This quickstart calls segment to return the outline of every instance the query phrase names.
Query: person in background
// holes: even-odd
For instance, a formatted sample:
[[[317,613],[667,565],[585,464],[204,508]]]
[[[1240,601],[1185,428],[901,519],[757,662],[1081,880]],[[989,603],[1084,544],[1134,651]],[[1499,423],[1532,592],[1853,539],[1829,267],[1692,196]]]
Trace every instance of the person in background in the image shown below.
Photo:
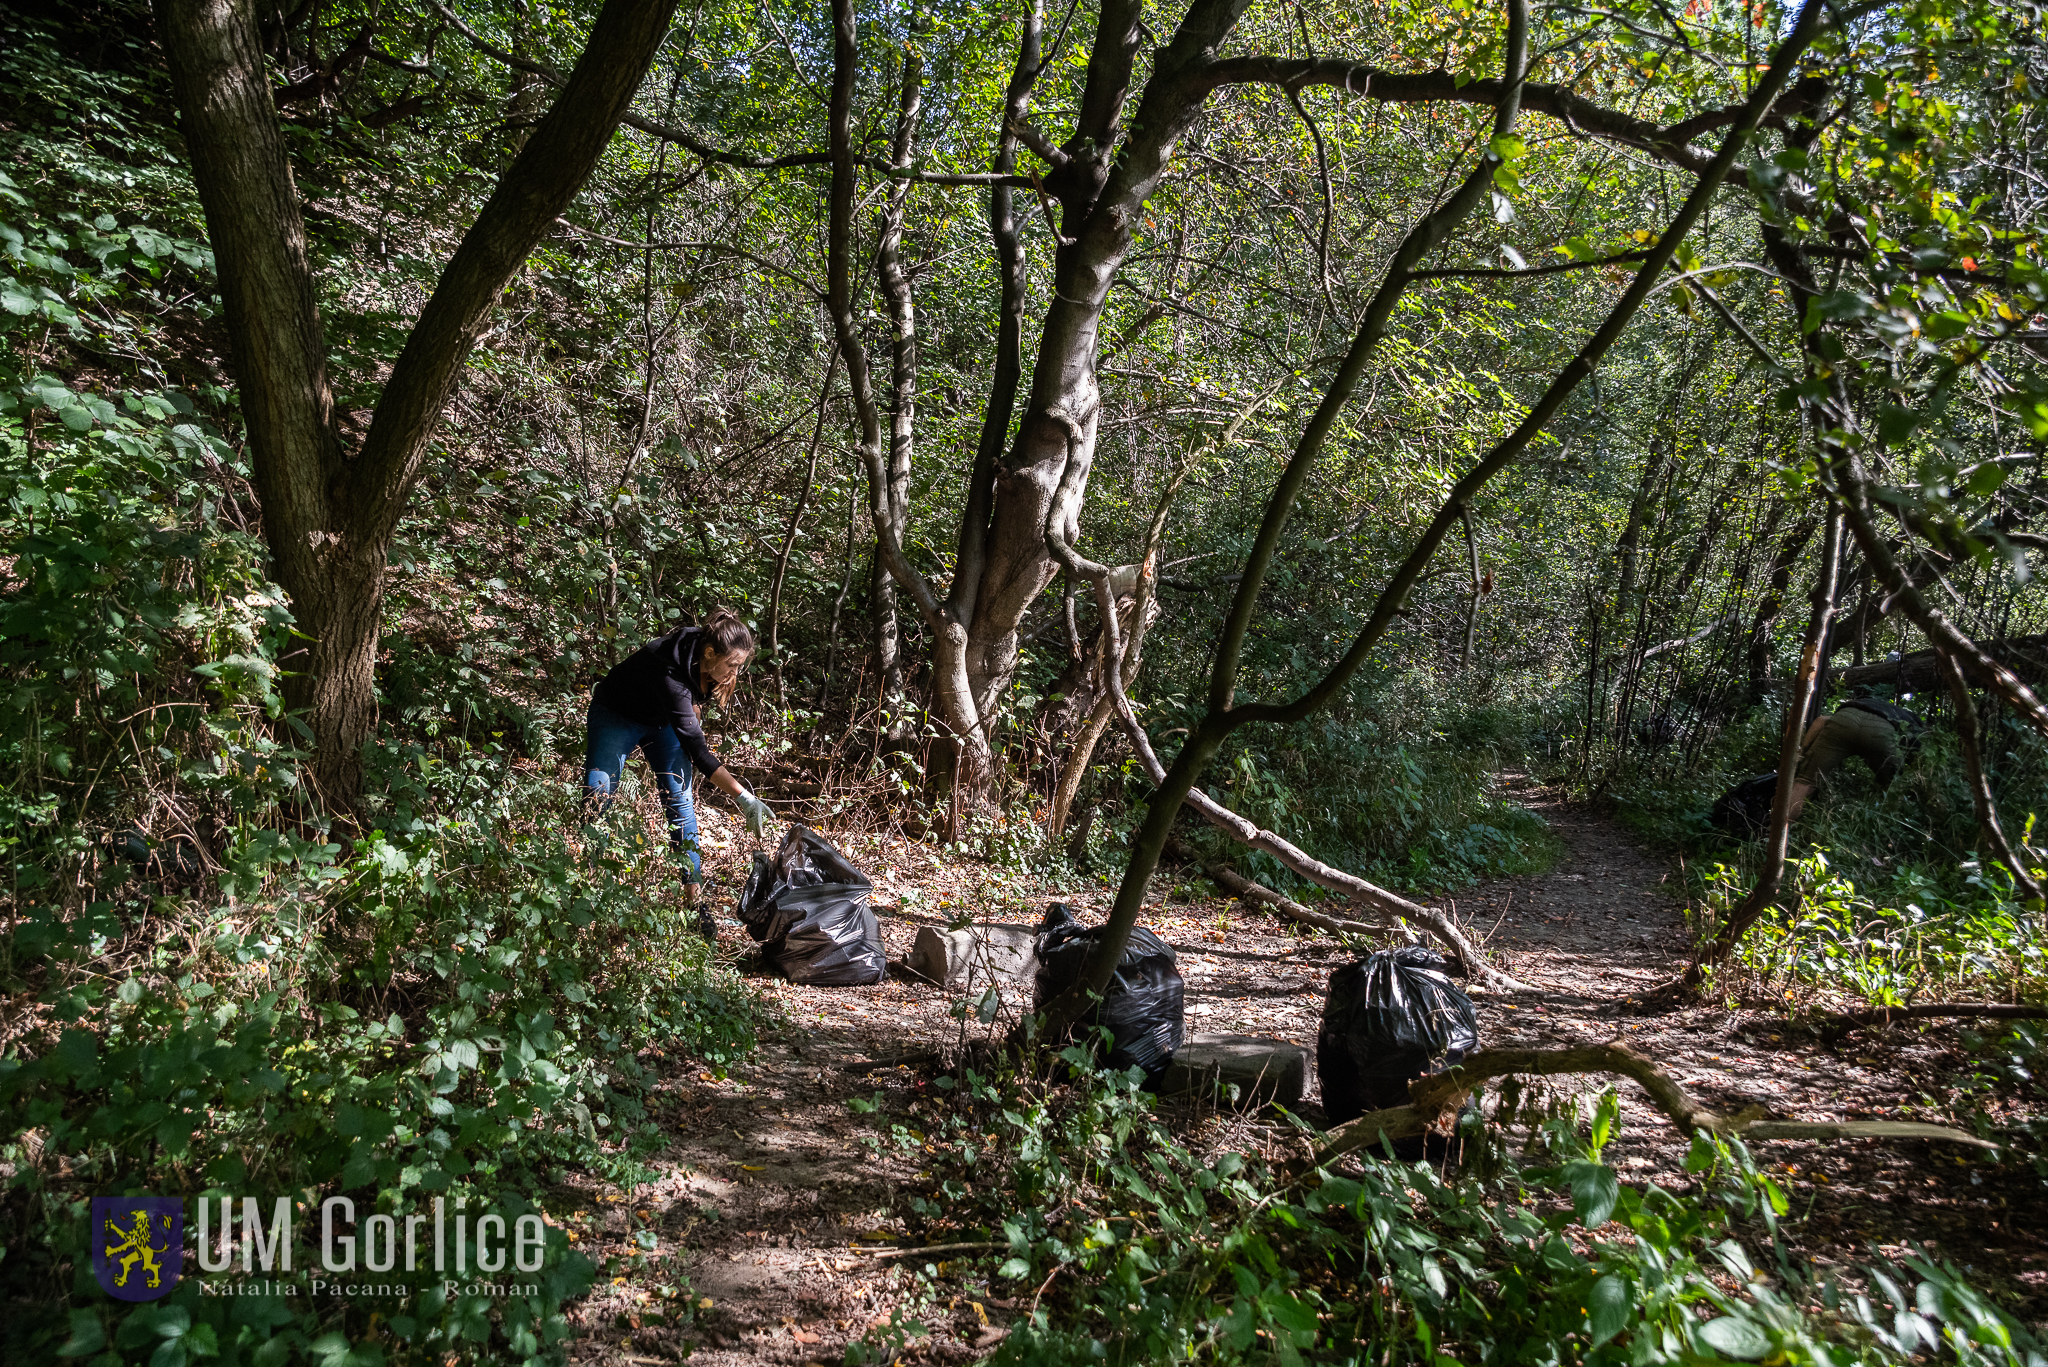
[[[1904,766],[1905,760],[1926,727],[1922,718],[1910,710],[1861,691],[1831,715],[1815,718],[1803,736],[1791,796],[1791,819],[1797,819],[1810,795],[1824,785],[1826,774],[1854,756],[1870,766],[1881,788],[1889,786]]]
[[[693,793],[696,772],[733,797],[751,833],[760,837],[772,819],[772,811],[730,772],[709,748],[702,728],[701,707],[715,696],[722,707],[729,704],[739,673],[756,647],[751,631],[733,612],[720,608],[699,626],[683,628],[650,642],[619,663],[595,686],[588,714],[585,772],[585,820],[596,820],[609,806],[629,753],[639,748],[652,770],[669,825],[671,846],[683,864],[685,905],[697,910],[697,930],[708,939],[716,939],[716,923],[698,901],[702,870]]]

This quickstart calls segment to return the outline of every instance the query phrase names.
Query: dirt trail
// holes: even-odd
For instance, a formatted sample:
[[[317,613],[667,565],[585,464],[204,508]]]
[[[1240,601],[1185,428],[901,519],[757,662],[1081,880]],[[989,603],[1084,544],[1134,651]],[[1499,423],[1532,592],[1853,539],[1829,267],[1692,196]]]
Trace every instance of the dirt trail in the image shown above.
[[[578,1246],[619,1264],[578,1313],[585,1331],[572,1356],[580,1363],[669,1363],[688,1341],[693,1364],[836,1363],[902,1299],[901,1272],[875,1250],[904,1229],[893,1202],[918,1171],[879,1137],[932,1103],[918,1074],[891,1061],[960,1038],[947,994],[904,976],[862,989],[800,988],[758,972],[751,979],[780,1016],[756,1055],[721,1080],[689,1060],[664,1060],[659,1117],[673,1141],[657,1158],[661,1179],[632,1193],[592,1193]],[[1895,1030],[1854,1040],[1837,1054],[1774,1032],[1767,1019],[1714,1004],[1644,1021],[1613,1015],[1618,1000],[1671,976],[1684,954],[1684,910],[1676,867],[1645,851],[1606,817],[1537,792],[1524,795],[1563,841],[1564,855],[1549,873],[1494,881],[1456,896],[1457,914],[1513,972],[1543,994],[1477,999],[1485,1044],[1555,1046],[1627,1036],[1717,1108],[1757,1105],[1782,1118],[1935,1118],[1910,1103],[1943,1096],[1960,1059],[1953,1029]],[[2048,1204],[2029,1173],[1967,1170],[1926,1144],[1771,1144],[1767,1156],[1803,1219],[1796,1234],[1821,1264],[1920,1239],[2023,1297],[2048,1298]],[[1175,946],[1187,985],[1188,1031],[1268,1035],[1313,1048],[1328,974],[1350,958],[1332,942],[1220,896],[1199,879],[1159,898],[1142,922]],[[928,845],[836,837],[877,880],[876,904],[892,961],[903,957],[921,924],[944,924],[957,907],[993,920],[1029,920],[1055,897],[1099,920],[1111,889],[1079,879],[1057,885],[1003,877],[977,865],[943,864]],[[920,1314],[935,1330],[905,1361],[966,1362],[987,1355],[1018,1308],[985,1286]],[[1623,1133],[1608,1153],[1630,1180],[1682,1187],[1685,1145],[1631,1082],[1622,1085]],[[681,1273],[692,1305],[711,1301],[682,1332],[652,1314]],[[711,820],[709,870],[732,892],[741,864]],[[737,950],[746,937],[728,921],[724,937]],[[874,1114],[852,1114],[853,1097],[878,1106]],[[1321,1120],[1314,1091],[1304,1113]]]

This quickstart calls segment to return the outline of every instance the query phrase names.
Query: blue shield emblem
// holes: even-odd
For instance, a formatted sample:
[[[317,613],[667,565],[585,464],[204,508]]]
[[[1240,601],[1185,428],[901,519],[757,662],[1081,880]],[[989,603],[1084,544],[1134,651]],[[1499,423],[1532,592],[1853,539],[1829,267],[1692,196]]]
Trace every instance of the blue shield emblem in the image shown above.
[[[182,1263],[182,1198],[138,1197],[95,1197],[92,1202],[91,1233],[94,1273],[101,1286],[114,1298],[133,1302],[150,1301],[168,1294],[179,1279]]]

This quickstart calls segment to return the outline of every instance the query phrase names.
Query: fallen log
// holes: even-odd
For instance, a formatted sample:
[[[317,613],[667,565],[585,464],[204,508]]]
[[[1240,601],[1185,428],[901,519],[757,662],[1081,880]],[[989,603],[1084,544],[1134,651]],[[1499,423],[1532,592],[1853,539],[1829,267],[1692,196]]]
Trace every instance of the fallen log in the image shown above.
[[[1941,687],[1940,667],[1936,652],[1930,649],[1907,654],[1898,659],[1875,662],[1842,670],[1836,677],[1839,682],[1850,685],[1890,684],[1902,692],[1933,692]],[[1985,655],[2028,683],[2048,682],[2048,635],[2032,635],[1997,641],[1978,641],[1975,646]],[[1972,686],[1986,686],[1991,681],[1966,657],[1961,662]]]
[[[1390,919],[1371,922],[1349,920],[1321,913],[1243,877],[1224,865],[1205,859],[1175,838],[1170,838],[1166,847],[1168,854],[1180,861],[1196,864],[1205,875],[1240,899],[1267,907],[1290,919],[1336,933],[1361,935],[1403,929]],[[1413,941],[1412,933],[1404,937]]]
[[[1831,1042],[1861,1029],[1909,1020],[1956,1018],[1971,1019],[2048,1019],[2048,1006],[1970,1003],[1933,1003],[1924,1005],[1877,1008],[1855,1012],[1838,1013],[1808,1021],[1809,1028]]]
[[[1994,1143],[1953,1128],[1916,1122],[1863,1121],[1845,1122],[1766,1121],[1748,1111],[1726,1117],[1700,1103],[1653,1061],[1618,1039],[1609,1043],[1554,1050],[1528,1049],[1484,1049],[1461,1064],[1410,1083],[1411,1104],[1368,1113],[1328,1132],[1321,1147],[1286,1168],[1290,1177],[1301,1177],[1345,1154],[1380,1142],[1430,1132],[1449,1133],[1461,1106],[1477,1084],[1498,1076],[1607,1073],[1637,1080],[1658,1110],[1685,1136],[1700,1130],[1746,1140],[1864,1138],[1927,1139],[1995,1150]]]

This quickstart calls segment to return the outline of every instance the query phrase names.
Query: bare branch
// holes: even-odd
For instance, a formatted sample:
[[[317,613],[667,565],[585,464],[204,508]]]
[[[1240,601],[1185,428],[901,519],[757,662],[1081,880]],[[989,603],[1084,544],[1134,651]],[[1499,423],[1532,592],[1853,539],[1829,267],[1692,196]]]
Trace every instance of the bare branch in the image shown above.
[[[1693,1098],[1675,1079],[1621,1039],[1607,1043],[1562,1049],[1501,1049],[1480,1051],[1459,1065],[1410,1083],[1411,1105],[1370,1112],[1332,1130],[1312,1156],[1288,1166],[1288,1175],[1296,1180],[1350,1152],[1390,1139],[1420,1134],[1433,1129],[1447,1133],[1461,1105],[1477,1085],[1492,1078],[1513,1075],[1551,1076],[1600,1072],[1630,1078],[1642,1086],[1652,1104],[1686,1137],[1700,1130],[1742,1140],[1864,1138],[1935,1140],[1994,1150],[1993,1142],[1949,1127],[1913,1122],[1829,1122],[1765,1121],[1749,1113],[1724,1117]]]

